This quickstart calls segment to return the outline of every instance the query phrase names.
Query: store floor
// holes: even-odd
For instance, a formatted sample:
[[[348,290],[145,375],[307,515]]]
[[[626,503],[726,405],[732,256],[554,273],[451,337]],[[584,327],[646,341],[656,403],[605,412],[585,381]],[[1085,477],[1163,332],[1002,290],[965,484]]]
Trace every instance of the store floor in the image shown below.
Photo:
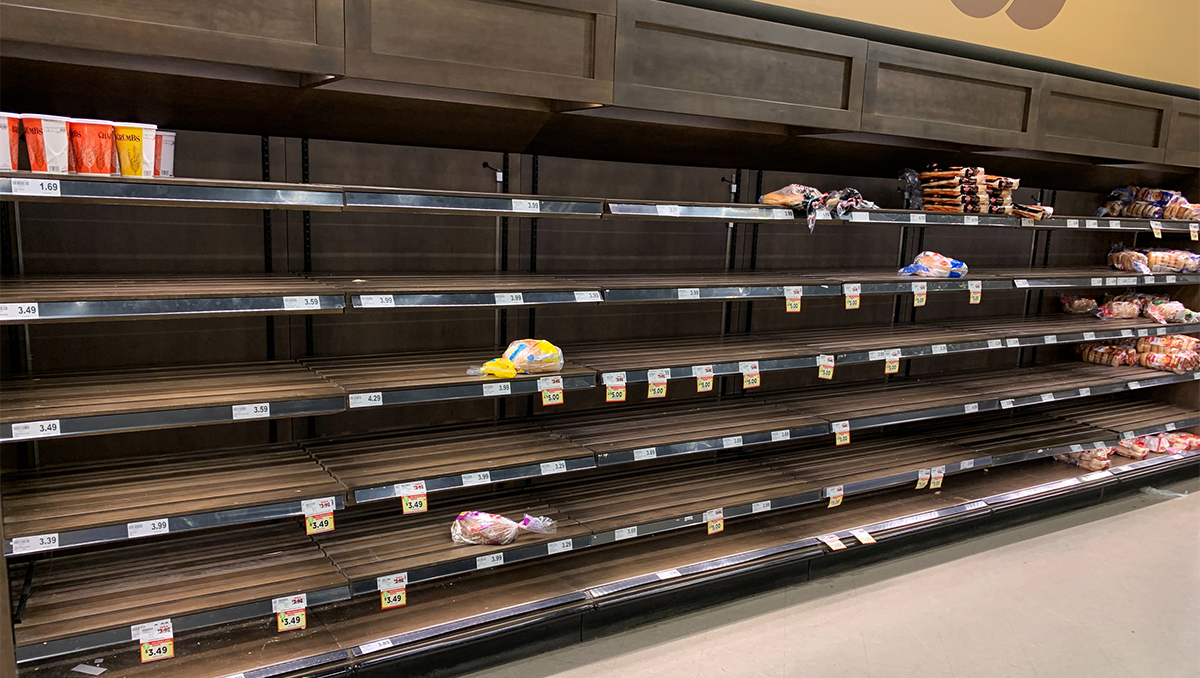
[[[1189,494],[1175,499],[1139,494],[1098,506],[727,604],[477,673],[469,678],[565,678],[850,677],[891,678],[1106,677],[1151,676],[1159,678],[1200,676],[1200,479],[1160,488]]]

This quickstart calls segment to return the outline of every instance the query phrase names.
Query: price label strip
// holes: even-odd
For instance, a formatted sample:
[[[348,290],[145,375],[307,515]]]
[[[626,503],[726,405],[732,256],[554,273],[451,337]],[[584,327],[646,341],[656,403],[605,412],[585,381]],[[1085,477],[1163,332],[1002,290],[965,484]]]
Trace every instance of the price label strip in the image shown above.
[[[969,303],[973,305],[979,304],[981,302],[982,288],[982,282],[977,280],[968,281],[968,287],[970,294],[970,298]]]
[[[320,310],[320,298],[316,296],[302,296],[300,297],[283,297],[284,310]]]
[[[377,587],[380,591],[381,603],[381,609],[385,610],[405,606],[407,602],[406,596],[407,578],[407,572],[377,578]]]
[[[848,420],[845,421],[835,422],[831,424],[831,428],[835,435],[835,445],[838,446],[848,445],[850,442],[850,424]]]
[[[723,508],[717,508],[705,512],[704,517],[707,524],[707,534],[712,535],[718,533],[723,532],[724,528],[724,523]]]
[[[818,537],[819,540],[827,545],[831,550],[836,551],[843,550],[847,548],[843,542],[835,535],[831,534]]]
[[[819,371],[818,376],[820,379],[833,380],[835,365],[835,356],[822,354],[817,356],[817,360]]]
[[[17,440],[22,439],[30,439],[52,437],[61,435],[61,424],[59,419],[30,422],[18,423],[12,425],[12,438]]]
[[[912,289],[914,296],[913,307],[921,307],[926,306],[928,285],[926,282],[914,282],[912,285]]]
[[[269,418],[271,415],[270,403],[263,403],[236,405],[232,406],[232,419],[237,420],[263,418]]]
[[[36,319],[40,317],[40,307],[38,303],[34,302],[22,303],[0,304],[0,319],[11,320],[23,320]]]
[[[160,621],[137,625],[132,627],[131,631],[133,638],[139,642],[140,648],[141,663],[145,663],[167,659],[174,657],[173,626],[171,619],[166,619]]]
[[[538,388],[541,393],[543,406],[552,406],[564,404],[564,392],[562,378],[561,376],[539,377],[538,384]]]
[[[851,534],[863,545],[873,544],[877,543],[873,537],[867,530],[860,528],[850,529]]]
[[[712,392],[714,384],[714,367],[710,365],[696,366],[692,368],[694,377],[696,378],[696,386],[697,392]]]
[[[403,514],[420,513],[426,512],[428,508],[427,489],[425,481],[422,480],[413,482],[396,484],[395,488],[395,492],[397,496],[401,497]]]
[[[607,373],[602,375],[602,381],[605,386],[605,403],[626,402],[626,372],[618,372],[616,373]]]
[[[801,305],[803,293],[803,288],[798,286],[785,287],[786,313],[797,313],[801,312]]]
[[[61,197],[61,185],[59,180],[53,179],[33,179],[13,178],[11,181],[11,191],[13,195],[49,196],[56,197]]]
[[[147,521],[127,523],[127,537],[130,539],[161,534],[170,533],[169,522],[166,518]]]
[[[277,632],[283,632],[302,629],[306,628],[306,617],[307,597],[305,593],[273,599],[272,608],[276,615],[277,627]]]
[[[759,369],[759,364],[756,360],[751,362],[743,362],[739,363],[739,370],[743,376],[743,389],[749,389],[756,388],[761,386],[761,377]]]
[[[843,289],[845,300],[845,309],[850,310],[859,309],[861,302],[861,284],[855,283],[853,284],[844,284]]]
[[[302,510],[305,516],[305,526],[307,535],[329,532],[335,530],[333,510],[336,504],[333,497],[302,501]]]
[[[931,469],[930,489],[938,489],[942,487],[943,481],[945,474],[945,466],[938,466]]]
[[[826,488],[826,495],[829,500],[827,508],[833,508],[842,505],[844,486],[840,485]]]

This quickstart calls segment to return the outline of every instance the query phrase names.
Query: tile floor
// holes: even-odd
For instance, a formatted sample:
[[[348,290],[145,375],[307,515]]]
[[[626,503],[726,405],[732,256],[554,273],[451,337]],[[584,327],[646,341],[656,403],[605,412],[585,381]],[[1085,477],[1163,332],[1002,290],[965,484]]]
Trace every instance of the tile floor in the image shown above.
[[[1139,494],[1106,504],[738,601],[473,674],[469,678],[608,678],[808,677],[931,678],[1200,677],[1200,479],[1163,488],[1188,493],[1186,498],[1170,499]]]

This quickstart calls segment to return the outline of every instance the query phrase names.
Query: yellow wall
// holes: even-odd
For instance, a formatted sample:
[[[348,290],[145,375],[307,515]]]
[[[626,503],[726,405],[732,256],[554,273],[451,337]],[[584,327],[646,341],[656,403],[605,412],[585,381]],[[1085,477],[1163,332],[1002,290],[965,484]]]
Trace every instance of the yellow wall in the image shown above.
[[[1058,16],[1042,29],[1030,30],[1017,26],[1004,10],[985,18],[974,18],[961,12],[952,0],[758,0],[771,4],[1003,49],[1149,79],[1200,88],[1200,0],[1067,0]],[[962,6],[987,6],[1052,3],[1053,0],[958,0]]]

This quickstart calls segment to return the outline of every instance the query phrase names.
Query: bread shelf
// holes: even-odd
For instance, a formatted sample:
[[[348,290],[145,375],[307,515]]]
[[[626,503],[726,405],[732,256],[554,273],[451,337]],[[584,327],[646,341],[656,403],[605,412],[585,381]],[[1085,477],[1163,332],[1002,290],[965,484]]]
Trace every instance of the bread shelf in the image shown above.
[[[344,188],[345,211],[376,211],[389,212],[404,211],[427,214],[473,214],[489,216],[564,218],[600,218],[603,211],[603,201],[599,199],[549,197],[537,195],[519,195],[484,193],[468,193],[411,189],[357,187]]]
[[[500,274],[482,273],[432,273],[428,274],[374,274],[313,276],[316,280],[345,291],[353,309],[467,307],[499,307],[602,302],[604,297],[598,287],[586,285],[564,277],[513,273]]]

